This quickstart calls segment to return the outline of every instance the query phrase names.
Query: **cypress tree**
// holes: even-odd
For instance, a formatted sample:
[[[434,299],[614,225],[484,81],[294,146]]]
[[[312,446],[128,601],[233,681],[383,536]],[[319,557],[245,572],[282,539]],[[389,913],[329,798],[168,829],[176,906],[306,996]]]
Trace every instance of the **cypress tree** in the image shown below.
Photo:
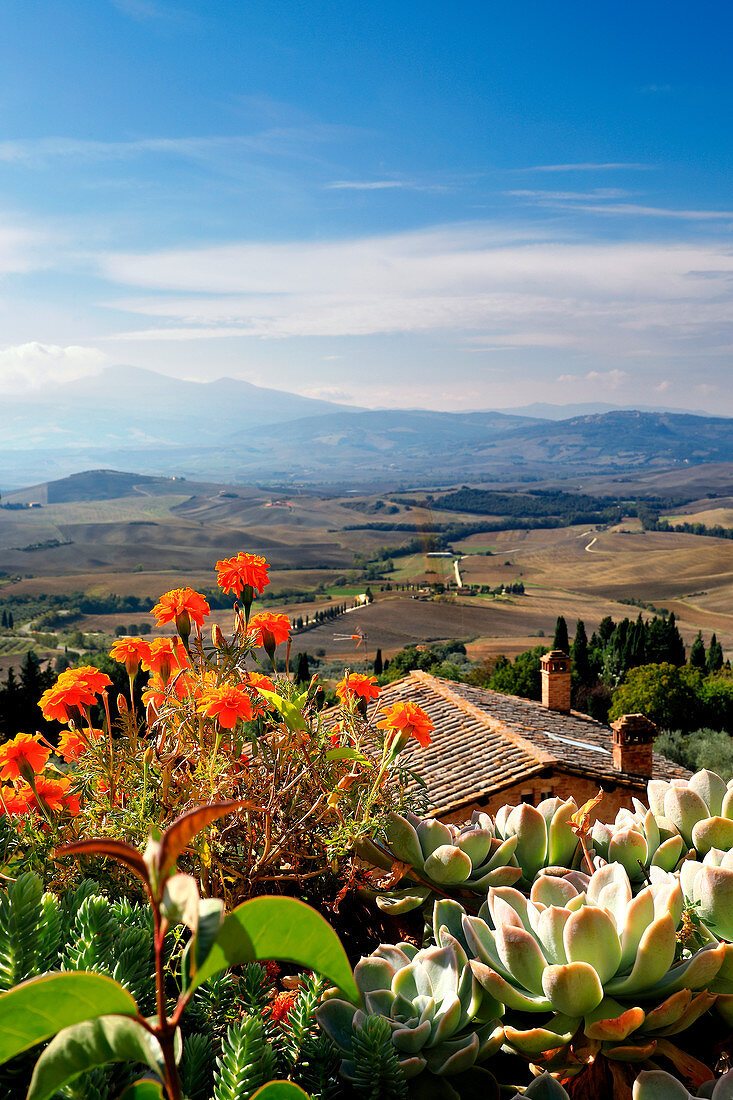
[[[567,654],[569,653],[569,639],[566,621],[561,614],[557,619],[555,629],[552,648]]]
[[[707,656],[707,671],[712,674],[720,670],[723,664],[723,653],[721,644],[718,642],[715,632],[711,638],[710,645]]]
[[[7,625],[10,630],[14,629],[14,617],[10,609],[7,613]]]
[[[686,663],[686,655],[684,642],[676,625],[676,620],[674,612],[671,612],[668,621],[668,638],[669,654],[667,659],[670,663],[680,666]]]
[[[587,684],[591,678],[591,674],[588,651],[588,643],[587,636],[583,620],[578,620],[573,645],[572,656],[573,654],[573,665],[578,681],[582,684]]]
[[[383,664],[382,653],[381,648],[378,648],[375,655],[373,666],[373,670],[375,675],[381,675],[383,671]],[[721,653],[721,659],[722,657],[722,651]]]
[[[7,618],[7,614],[4,609],[0,618],[0,626],[3,628],[7,628],[8,624]]]
[[[706,670],[706,653],[704,644],[700,630],[691,647],[689,659],[690,666],[704,671]]]
[[[302,652],[298,654],[298,658],[295,675],[295,679],[296,683],[309,683],[311,678],[310,674],[309,661],[307,652]]]

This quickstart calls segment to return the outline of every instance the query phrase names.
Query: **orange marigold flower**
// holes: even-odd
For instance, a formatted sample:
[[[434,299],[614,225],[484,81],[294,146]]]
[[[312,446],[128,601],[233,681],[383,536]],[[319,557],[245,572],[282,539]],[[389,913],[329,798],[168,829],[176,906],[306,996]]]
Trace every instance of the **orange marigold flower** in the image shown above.
[[[341,702],[346,705],[352,697],[366,701],[378,698],[379,692],[375,677],[355,673],[351,673],[337,684],[335,691]]]
[[[0,779],[11,780],[25,777],[27,773],[37,774],[42,771],[51,753],[51,749],[40,742],[36,736],[20,732],[13,740],[6,741],[0,748]]]
[[[174,644],[173,639],[159,638],[150,643],[148,650],[142,661],[142,667],[160,678],[164,684],[170,679],[171,674],[189,666],[189,661],[185,649],[181,643]]]
[[[35,782],[37,796],[32,790],[27,802],[31,809],[39,810],[38,799],[39,797],[52,812],[58,812],[65,810],[75,816],[80,812],[79,799],[75,792],[71,790],[71,782],[66,778],[50,778],[40,775]]]
[[[95,703],[95,694],[111,684],[111,679],[92,666],[84,666],[77,669],[70,669],[60,674],[55,684],[43,693],[39,705],[45,718],[49,721],[67,722],[78,717],[75,712],[84,710]]]
[[[79,681],[85,685],[93,694],[99,694],[108,687],[112,686],[112,682],[109,677],[94,666],[88,665],[68,670],[60,675],[63,677],[68,677]]]
[[[204,597],[189,587],[172,590],[162,595],[151,613],[155,615],[159,626],[174,621],[182,637],[187,637],[190,632],[190,623],[194,623],[200,628],[203,624],[204,617],[210,613],[210,606]]]
[[[269,1005],[269,1013],[272,1020],[277,1023],[286,1020],[297,999],[297,993],[293,991],[284,991],[276,993]]]
[[[248,635],[252,635],[256,643],[266,649],[272,648],[286,641],[290,635],[290,620],[286,615],[267,612],[262,612],[252,617],[248,626]]]
[[[411,702],[396,702],[384,712],[384,720],[378,723],[379,728],[393,730],[404,735],[405,739],[413,736],[422,747],[427,747],[431,742],[430,732],[434,730],[434,724],[422,708]]]
[[[63,731],[59,738],[57,752],[64,760],[70,763],[76,762],[88,750],[90,739],[99,740],[103,735],[103,731],[99,729],[85,729],[83,738],[77,731]]]
[[[32,796],[32,792],[30,786],[25,786],[17,788],[12,786],[3,786],[0,790],[0,811],[6,812],[10,816],[17,816],[29,812],[30,808],[29,804],[29,800]]]
[[[253,714],[252,702],[247,694],[235,687],[224,686],[203,691],[198,710],[207,717],[217,719],[223,728],[232,729],[240,719],[245,721],[251,719]]]
[[[110,652],[110,657],[119,663],[125,665],[129,678],[135,676],[142,661],[150,655],[150,645],[139,637],[127,637],[115,642]]]
[[[269,565],[263,557],[253,554],[245,553],[240,551],[235,557],[221,560],[216,563],[217,577],[217,582],[222,591],[232,593],[240,598],[244,588],[248,587],[261,594],[265,586],[271,582],[268,576]]]
[[[270,678],[263,674],[248,672],[246,682],[247,686],[259,691],[263,690],[275,693],[277,692],[276,686]]]

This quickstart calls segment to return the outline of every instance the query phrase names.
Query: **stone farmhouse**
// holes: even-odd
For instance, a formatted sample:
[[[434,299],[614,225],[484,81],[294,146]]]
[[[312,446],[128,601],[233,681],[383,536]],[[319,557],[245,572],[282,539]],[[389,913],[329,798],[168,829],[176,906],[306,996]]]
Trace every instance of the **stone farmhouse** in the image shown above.
[[[538,803],[549,796],[574,797],[579,806],[603,789],[604,797],[597,812],[610,821],[621,807],[632,808],[633,797],[645,800],[648,779],[687,778],[690,773],[652,750],[657,727],[642,715],[626,715],[608,726],[570,708],[570,657],[558,650],[545,654],[541,663],[542,703],[434,677],[419,670],[383,688],[380,701],[385,706],[407,699],[423,707],[435,725],[432,744],[426,748],[413,745],[404,753],[405,762],[424,780],[429,813],[447,822],[467,820],[475,809],[495,813],[503,804]]]

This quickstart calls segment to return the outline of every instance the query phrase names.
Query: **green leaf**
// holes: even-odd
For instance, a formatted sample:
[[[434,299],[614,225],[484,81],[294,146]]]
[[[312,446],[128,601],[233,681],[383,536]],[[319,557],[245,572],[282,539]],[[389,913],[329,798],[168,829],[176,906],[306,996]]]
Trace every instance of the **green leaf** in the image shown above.
[[[305,1098],[305,1100],[310,1100],[309,1096],[300,1087],[289,1081],[271,1081],[260,1088],[253,1095],[252,1100],[298,1100],[298,1098]]]
[[[120,985],[104,975],[71,971],[46,975],[27,981],[0,996],[0,1064],[42,1041],[50,1038],[62,1029],[96,1017],[114,1013],[123,1016],[136,1016],[137,1005],[129,993]]]
[[[291,731],[306,731],[308,727],[298,707],[274,693],[262,689],[258,689],[259,693],[264,696],[271,706],[278,710],[282,716],[286,724]]]
[[[252,961],[275,959],[290,962],[322,974],[342,990],[348,998],[358,1002],[359,996],[348,959],[336,933],[317,911],[304,903],[292,898],[264,896],[244,902],[225,919],[207,958],[196,974],[192,983],[193,990],[223,969]]]
[[[119,1016],[105,1016],[66,1028],[57,1034],[36,1062],[26,1100],[47,1100],[67,1083],[90,1069],[113,1062],[138,1062],[147,1065],[162,1077],[165,1071],[163,1052],[156,1038],[135,1020]]]
[[[340,747],[328,751],[325,755],[326,760],[330,761],[351,760],[355,760],[372,768],[372,762],[365,756],[357,750],[345,747]]]
[[[140,1080],[128,1086],[119,1097],[119,1100],[163,1100],[163,1094],[162,1087],[158,1082],[150,1080]]]

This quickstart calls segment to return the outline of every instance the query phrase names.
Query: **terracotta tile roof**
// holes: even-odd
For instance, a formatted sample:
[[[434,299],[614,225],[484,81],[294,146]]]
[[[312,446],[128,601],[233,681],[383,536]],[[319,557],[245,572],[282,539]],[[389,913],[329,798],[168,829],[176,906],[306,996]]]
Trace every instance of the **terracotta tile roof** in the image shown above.
[[[537,702],[442,679],[418,670],[384,687],[379,700],[384,706],[408,699],[422,707],[434,723],[433,743],[426,749],[411,746],[405,752],[405,760],[424,780],[430,812],[444,813],[544,772],[547,767],[570,774],[608,780],[634,789],[634,793],[645,792],[646,780],[612,769],[612,731],[608,726],[577,712],[564,714],[549,710]],[[687,777],[691,773],[654,752],[654,778]]]

